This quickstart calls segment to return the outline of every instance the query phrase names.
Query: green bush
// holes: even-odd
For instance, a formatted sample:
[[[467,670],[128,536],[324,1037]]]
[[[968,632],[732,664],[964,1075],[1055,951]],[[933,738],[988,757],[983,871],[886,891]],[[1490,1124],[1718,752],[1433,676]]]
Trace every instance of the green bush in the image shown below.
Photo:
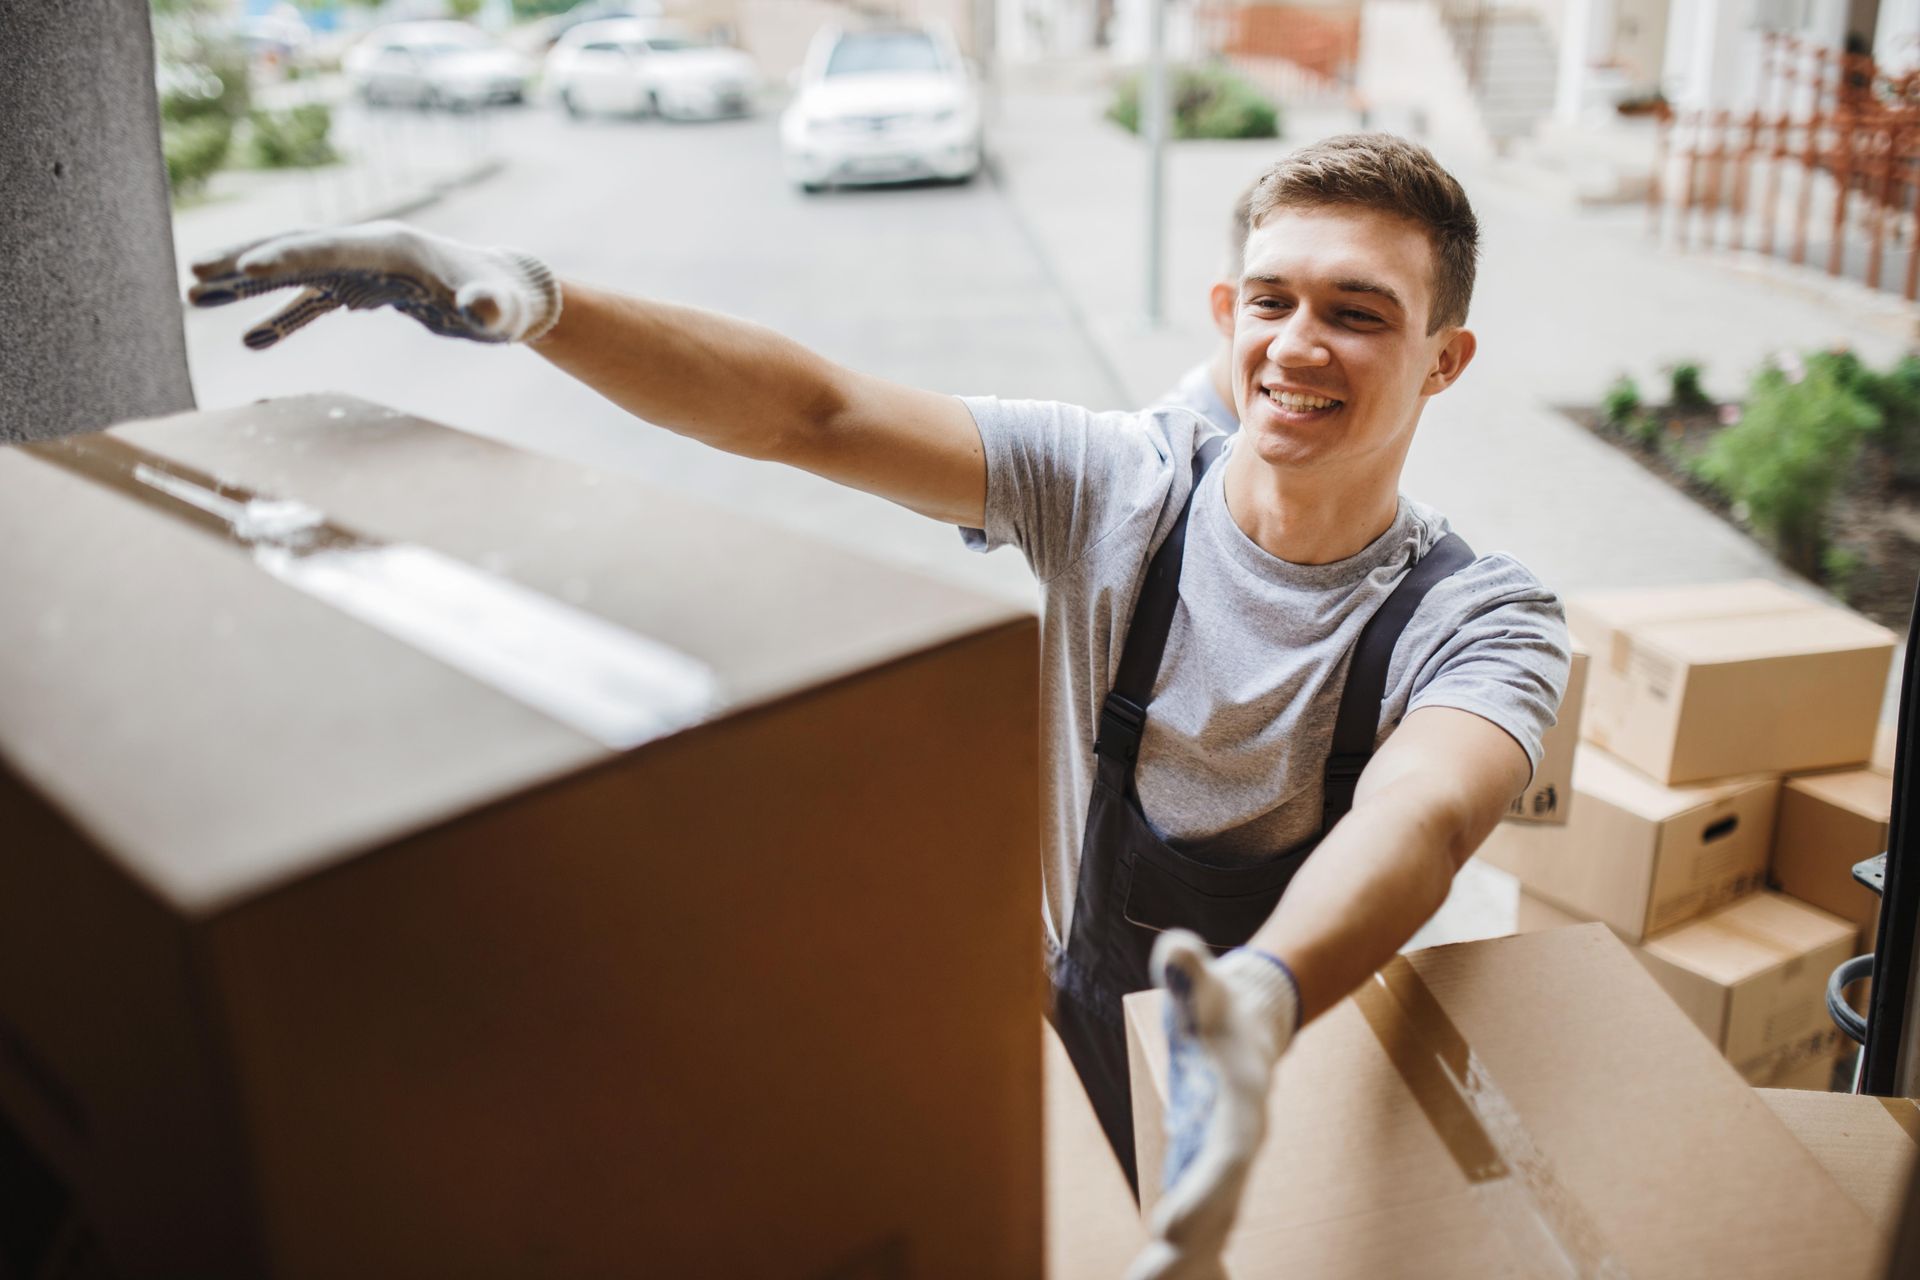
[[[310,103],[279,112],[255,109],[249,116],[249,160],[260,168],[304,168],[334,163],[338,157],[329,140],[332,121],[330,108],[324,104]]]
[[[1602,418],[1606,425],[1617,431],[1624,431],[1632,420],[1641,411],[1642,401],[1637,385],[1631,377],[1623,375],[1610,385],[1603,395],[1601,405]]]
[[[1670,384],[1670,404],[1677,410],[1702,410],[1712,407],[1712,401],[1705,393],[1701,382],[1702,366],[1694,362],[1682,362],[1672,366]]]
[[[1852,468],[1861,441],[1881,425],[1881,411],[1845,382],[1846,368],[1835,361],[1808,361],[1804,375],[1796,382],[1774,367],[1756,374],[1741,422],[1717,433],[1695,464],[1695,474],[1726,496],[1755,527],[1769,536],[1785,563],[1812,577],[1821,574],[1831,501]]]
[[[1220,66],[1170,68],[1168,78],[1172,109],[1172,136],[1176,138],[1274,138],[1280,135],[1280,111],[1243,78]],[[1119,83],[1106,117],[1132,132],[1139,133],[1143,77],[1133,74]]]
[[[162,125],[162,148],[170,185],[176,198],[197,190],[223,165],[229,153],[233,129],[232,122],[223,116],[213,115]]]
[[[1906,486],[1920,486],[1920,353],[1911,353],[1903,357],[1884,373],[1867,373],[1859,385],[1860,393],[1880,410],[1883,420],[1882,430],[1876,438],[1891,462],[1896,480]]]
[[[1644,448],[1653,449],[1658,448],[1663,436],[1661,425],[1658,419],[1646,413],[1635,413],[1629,417],[1624,426],[1625,433],[1634,441]]]

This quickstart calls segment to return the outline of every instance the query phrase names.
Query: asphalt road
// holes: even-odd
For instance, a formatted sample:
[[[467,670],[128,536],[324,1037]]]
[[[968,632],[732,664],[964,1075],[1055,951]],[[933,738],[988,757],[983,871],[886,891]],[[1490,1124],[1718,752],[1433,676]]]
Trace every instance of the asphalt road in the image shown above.
[[[989,175],[965,186],[928,185],[802,195],[781,180],[773,111],[747,120],[688,125],[622,120],[571,121],[553,109],[535,106],[499,113],[491,127],[505,166],[498,174],[420,211],[412,221],[445,235],[533,250],[570,277],[737,314],[764,323],[856,368],[940,391],[1054,398],[1114,408],[1124,396],[1080,328],[1015,213]],[[723,455],[635,420],[527,352],[437,339],[392,312],[329,316],[272,352],[249,353],[238,338],[265,305],[186,314],[190,359],[199,403],[208,409],[310,391],[348,392],[529,449],[648,475],[667,487],[700,495],[782,528],[800,530],[1023,600],[1032,598],[1032,582],[1014,551],[969,556],[951,530],[811,476]]]

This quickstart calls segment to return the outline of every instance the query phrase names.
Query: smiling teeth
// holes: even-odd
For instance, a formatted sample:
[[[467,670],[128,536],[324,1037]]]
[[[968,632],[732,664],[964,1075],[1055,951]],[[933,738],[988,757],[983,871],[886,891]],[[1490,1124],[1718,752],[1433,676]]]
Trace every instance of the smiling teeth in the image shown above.
[[[1269,392],[1270,396],[1282,405],[1291,408],[1318,409],[1331,407],[1341,402],[1332,399],[1286,392]]]

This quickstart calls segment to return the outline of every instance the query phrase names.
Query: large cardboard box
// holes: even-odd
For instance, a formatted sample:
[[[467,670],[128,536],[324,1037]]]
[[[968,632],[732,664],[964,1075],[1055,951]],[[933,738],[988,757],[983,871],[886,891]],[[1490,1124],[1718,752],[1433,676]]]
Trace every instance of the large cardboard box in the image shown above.
[[[1886,851],[1892,789],[1890,776],[1870,769],[1787,778],[1782,787],[1770,872],[1771,883],[1781,891],[1854,923],[1858,932],[1857,954],[1875,950],[1881,897],[1852,878],[1853,865]]]
[[[1514,800],[1505,818],[1510,822],[1564,825],[1571,815],[1573,794],[1572,781],[1573,764],[1579,739],[1590,657],[1576,642],[1572,657],[1568,682],[1556,722],[1542,738],[1540,763],[1527,790]]]
[[[1588,738],[1659,781],[1676,784],[1761,772],[1790,772],[1864,764],[1870,757],[1895,639],[1891,632],[1844,610],[1810,601],[1769,582],[1755,581],[1639,591],[1593,593],[1568,599],[1569,623],[1595,653],[1582,729]]]
[[[1763,891],[1646,941],[1639,957],[1674,1000],[1752,1084],[1770,1086],[1811,1079],[1824,1084],[1819,1063],[1829,1068],[1843,1043],[1824,1002],[1830,973],[1852,953],[1854,931],[1848,923],[1787,896]]]
[[[1514,875],[1531,893],[1585,918],[1604,921],[1632,943],[1732,901],[1764,884],[1779,785],[1777,777],[1752,777],[1684,787],[1662,786],[1591,745],[1583,744],[1576,756],[1573,779],[1579,816],[1563,828],[1499,826],[1478,851],[1483,860]]]
[[[1909,1099],[1761,1088],[1757,1095],[1826,1169],[1841,1189],[1867,1213],[1885,1238],[1890,1240],[1898,1225],[1910,1177],[1914,1176],[1920,1140],[1920,1105]]]
[[[121,1276],[1036,1275],[1042,1267],[1040,972],[1036,951],[1037,647],[1030,615],[621,478],[535,457],[348,399],[321,397],[162,420],[0,456],[0,1113]]]
[[[1357,993],[1302,1031],[1276,1072],[1264,1147],[1255,1162],[1225,1261],[1235,1280],[1312,1276],[1317,1280],[1541,1276],[1725,1277],[1842,1280],[1869,1275],[1876,1251],[1865,1215],[1707,1043],[1606,928],[1590,926],[1434,948],[1397,958]],[[1157,1194],[1164,1151],[1162,1120],[1167,1084],[1162,995],[1155,991],[1126,1001],[1143,1195]]]

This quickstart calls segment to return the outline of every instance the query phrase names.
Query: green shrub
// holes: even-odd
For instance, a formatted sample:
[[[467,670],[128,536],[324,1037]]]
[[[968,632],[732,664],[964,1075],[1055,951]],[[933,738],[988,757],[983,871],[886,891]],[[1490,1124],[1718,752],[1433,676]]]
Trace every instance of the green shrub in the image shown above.
[[[1861,571],[1865,566],[1865,559],[1859,551],[1845,546],[1829,546],[1823,551],[1821,561],[1821,581],[1844,603],[1850,603]]]
[[[1860,393],[1880,410],[1883,420],[1882,430],[1876,438],[1891,462],[1896,480],[1906,486],[1920,485],[1920,353],[1911,353],[1903,357],[1884,373],[1869,373],[1861,382]]]
[[[1274,138],[1280,136],[1280,111],[1243,78],[1220,66],[1169,68],[1168,85],[1172,111],[1172,136],[1176,138]],[[1133,74],[1119,83],[1106,117],[1132,132],[1139,133],[1143,77]]]
[[[1756,375],[1741,421],[1717,434],[1694,465],[1696,474],[1731,500],[1754,526],[1769,536],[1785,563],[1812,577],[1821,573],[1831,501],[1850,471],[1862,440],[1881,425],[1880,411],[1842,380],[1847,371],[1838,363],[1809,361],[1803,378],[1794,382],[1775,367]]]
[[[1623,375],[1610,385],[1602,397],[1601,406],[1602,418],[1606,425],[1617,431],[1625,431],[1630,422],[1641,410],[1642,400],[1636,384],[1631,377]]]
[[[170,185],[176,198],[197,190],[223,165],[229,153],[233,129],[231,121],[222,116],[213,115],[162,125],[162,147]]]
[[[307,103],[282,112],[255,110],[249,114],[249,158],[251,163],[261,168],[294,168],[311,167],[333,163],[338,157],[329,140],[332,121],[330,108],[323,103]]]
[[[1663,433],[1660,421],[1651,415],[1644,413],[1633,413],[1623,427],[1628,437],[1644,448],[1657,449],[1662,439]]]
[[[1701,382],[1702,366],[1694,362],[1682,362],[1674,365],[1671,370],[1670,389],[1670,403],[1675,409],[1691,411],[1712,408],[1712,401],[1705,393]]]

